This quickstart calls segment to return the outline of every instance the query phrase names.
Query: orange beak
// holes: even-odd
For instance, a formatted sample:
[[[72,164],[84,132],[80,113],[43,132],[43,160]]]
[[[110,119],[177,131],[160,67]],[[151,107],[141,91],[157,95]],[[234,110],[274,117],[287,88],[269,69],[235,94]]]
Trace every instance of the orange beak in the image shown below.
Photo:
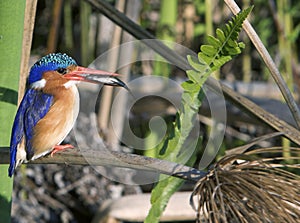
[[[65,78],[70,80],[81,81],[89,82],[97,84],[102,84],[112,86],[123,87],[128,90],[128,89],[127,85],[116,77],[120,75],[118,74],[106,71],[99,70],[93,69],[77,66],[75,69],[68,73],[62,76]]]

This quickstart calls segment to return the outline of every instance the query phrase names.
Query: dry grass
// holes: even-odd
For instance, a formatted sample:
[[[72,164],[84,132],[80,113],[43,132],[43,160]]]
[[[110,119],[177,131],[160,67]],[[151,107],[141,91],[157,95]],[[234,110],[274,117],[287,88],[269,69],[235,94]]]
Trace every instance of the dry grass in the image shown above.
[[[241,155],[229,155],[224,157],[214,165],[209,174],[198,182],[191,197],[191,204],[197,210],[198,216],[198,222],[259,222],[300,222],[300,177],[290,171],[294,168],[299,168],[299,164],[287,165],[283,165],[283,157],[278,157],[282,152],[281,148],[263,149],[256,149]],[[293,155],[292,159],[299,159],[300,149],[292,148]],[[274,158],[270,158],[273,154]]]

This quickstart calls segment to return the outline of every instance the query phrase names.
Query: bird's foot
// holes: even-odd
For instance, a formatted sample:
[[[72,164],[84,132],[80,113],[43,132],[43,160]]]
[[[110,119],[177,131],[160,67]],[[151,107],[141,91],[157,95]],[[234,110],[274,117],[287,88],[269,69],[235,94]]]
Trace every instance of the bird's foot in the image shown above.
[[[53,155],[59,151],[61,151],[67,149],[72,149],[75,147],[70,144],[66,144],[64,145],[58,145],[54,146],[54,148],[51,153],[52,154],[50,154],[52,158],[53,156]]]

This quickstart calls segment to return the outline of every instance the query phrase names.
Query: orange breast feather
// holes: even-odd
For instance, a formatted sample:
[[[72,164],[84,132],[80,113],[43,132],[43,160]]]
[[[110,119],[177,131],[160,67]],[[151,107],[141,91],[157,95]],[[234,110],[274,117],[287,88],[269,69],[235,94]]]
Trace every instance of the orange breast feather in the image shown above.
[[[50,108],[48,113],[37,124],[34,129],[34,135],[32,140],[32,144],[34,151],[34,155],[33,159],[37,158],[51,151],[55,145],[60,144],[71,130],[77,117],[78,113],[79,100],[78,93],[76,86],[71,86],[73,87],[61,89],[59,94],[54,95],[54,99],[53,104]]]

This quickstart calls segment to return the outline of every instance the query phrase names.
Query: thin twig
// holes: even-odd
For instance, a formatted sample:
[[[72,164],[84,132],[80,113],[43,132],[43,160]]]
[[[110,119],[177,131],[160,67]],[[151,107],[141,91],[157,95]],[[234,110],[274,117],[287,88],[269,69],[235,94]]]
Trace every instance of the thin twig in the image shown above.
[[[26,5],[24,19],[24,27],[23,36],[22,49],[22,53],[20,71],[19,87],[18,94],[18,104],[20,103],[25,91],[26,81],[29,69],[29,64],[30,52],[32,41],[33,32],[35,19],[36,10],[37,4],[37,0],[32,0],[34,1],[26,1]]]
[[[114,103],[115,108],[110,111],[111,120],[112,119],[115,121],[113,126],[111,121],[109,124],[107,138],[107,144],[113,149],[119,148],[120,141],[119,136],[121,136],[123,131],[125,119],[127,99],[128,94],[118,94],[121,89],[115,88],[114,90],[116,94],[119,98],[120,103]],[[119,53],[118,66],[116,67],[120,68],[117,72],[123,75],[120,78],[123,82],[128,83],[130,76],[131,66],[127,66],[123,67],[124,64],[129,64],[134,53],[134,46],[132,42],[126,49],[121,48]],[[140,11],[142,4],[139,0],[126,0],[126,6],[124,6],[124,11],[126,8],[126,13],[133,21],[137,21],[139,19]],[[121,43],[128,43],[134,40],[134,37],[123,31],[122,34],[122,38]],[[112,60],[115,60],[115,58],[111,57]]]
[[[209,78],[206,83],[211,87],[213,88],[217,88],[220,84],[225,97],[230,101],[236,105],[238,107],[244,110],[262,121],[267,124],[271,127],[279,132],[282,132],[284,136],[288,138],[292,141],[300,145],[300,132],[292,126],[283,121],[254,103],[233,90],[224,84],[222,84],[213,78]]]
[[[103,131],[105,136],[108,132],[110,115],[111,111],[111,107],[113,94],[114,91],[112,87],[103,87],[103,91],[99,108],[99,126],[101,131]],[[113,51],[113,53],[109,54],[108,59],[107,65],[107,69],[111,71],[115,71],[117,67],[119,55],[119,51],[118,49]],[[120,45],[122,33],[122,29],[118,26],[114,25],[113,33],[110,45],[110,48],[114,48]],[[125,8],[125,1],[117,1],[116,4],[117,9],[122,12]]]
[[[57,47],[57,43],[59,31],[59,29],[61,18],[62,10],[63,0],[56,0],[54,1],[53,10],[52,20],[53,19],[50,29],[48,37],[47,46],[47,53],[52,53],[56,51]]]
[[[299,130],[300,126],[300,112],[298,107],[287,85],[271,57],[264,45],[255,31],[251,25],[248,20],[244,20],[243,27],[246,32],[259,53],[263,60],[267,66],[272,76],[279,88],[282,93],[283,96],[289,107],[298,127]],[[234,14],[240,13],[240,9],[234,0],[224,0],[225,2]]]

